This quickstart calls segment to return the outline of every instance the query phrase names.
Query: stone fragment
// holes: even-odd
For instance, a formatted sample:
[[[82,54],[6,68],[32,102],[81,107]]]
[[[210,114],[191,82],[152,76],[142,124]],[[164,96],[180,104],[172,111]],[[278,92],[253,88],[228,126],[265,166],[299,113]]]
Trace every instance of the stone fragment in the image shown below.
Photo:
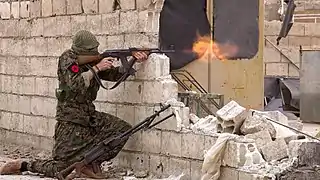
[[[288,146],[283,138],[279,138],[274,141],[271,142],[262,147],[262,153],[266,161],[271,162],[269,161],[276,160],[280,160],[284,158],[288,157]]]
[[[240,106],[237,102],[233,101],[231,101],[222,108],[219,110],[217,112],[218,125],[217,127],[219,132],[236,133],[240,133],[240,128],[244,121],[247,115],[247,111],[244,107]]]
[[[246,134],[244,135],[256,133],[263,130],[268,130],[268,131],[273,139],[274,138],[276,137],[276,130],[274,126],[263,117],[261,115],[254,113],[251,109],[248,114],[249,114],[242,125],[240,129],[241,131],[241,133]]]
[[[294,140],[290,141],[289,146],[289,159],[298,158],[298,165],[301,167],[305,166],[308,167],[320,166],[320,158],[319,154],[320,150],[320,142],[310,141],[305,139],[303,140]]]
[[[260,131],[256,133],[246,135],[245,137],[251,139],[255,140],[255,142],[257,146],[261,153],[261,148],[267,144],[273,141],[272,140],[272,139],[268,130],[263,130],[261,131]]]
[[[229,141],[225,150],[223,161],[222,165],[225,166],[237,168],[245,166],[250,166],[260,164],[264,162],[265,162],[262,156],[258,150],[256,144],[249,141],[245,139],[241,140],[242,139],[236,139],[232,141]]]

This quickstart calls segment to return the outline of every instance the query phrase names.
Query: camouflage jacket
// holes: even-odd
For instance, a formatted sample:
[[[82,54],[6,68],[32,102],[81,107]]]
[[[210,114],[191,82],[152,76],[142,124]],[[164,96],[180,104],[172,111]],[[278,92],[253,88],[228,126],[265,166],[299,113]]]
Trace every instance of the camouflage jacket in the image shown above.
[[[97,93],[100,87],[93,77],[90,82],[85,82],[85,78],[84,74],[89,71],[84,65],[78,66],[77,59],[76,61],[77,55],[71,50],[66,50],[59,58],[58,69],[57,71],[59,83],[59,87],[56,92],[56,95],[58,99],[58,102],[56,110],[56,119],[59,121],[67,121],[72,122],[86,126],[90,126],[90,125],[95,122],[91,122],[91,116],[94,115],[95,109],[93,102],[97,98]],[[101,72],[97,73],[102,80],[112,81],[116,81],[123,75],[119,71],[119,67]]]

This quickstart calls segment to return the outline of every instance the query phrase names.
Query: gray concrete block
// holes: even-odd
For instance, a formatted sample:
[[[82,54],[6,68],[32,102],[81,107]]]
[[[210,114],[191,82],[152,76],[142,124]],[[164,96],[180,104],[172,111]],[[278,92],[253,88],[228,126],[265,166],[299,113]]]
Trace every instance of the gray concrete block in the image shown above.
[[[9,2],[0,2],[0,18],[3,19],[9,19],[10,17],[10,6]]]
[[[71,31],[72,35],[75,35],[77,31],[78,32],[80,30],[85,29],[87,28],[86,23],[86,16],[82,16],[78,15],[79,16],[71,16]]]
[[[161,147],[161,153],[164,154],[176,156],[180,157],[181,155],[181,144],[182,138],[181,133],[171,132],[163,131],[162,133],[161,140],[162,138]]]
[[[127,33],[138,32],[138,25],[137,27],[138,21],[138,12],[136,11],[129,11],[125,12],[120,12],[120,27],[119,29],[120,33]]]
[[[142,151],[148,153],[160,153],[161,151],[161,133],[163,133],[159,130],[153,129],[151,130],[143,131],[142,136]]]
[[[94,14],[98,12],[98,0],[84,0],[86,1],[82,1],[82,5],[84,12],[84,13],[89,14]]]
[[[226,167],[222,167],[221,169],[220,167],[220,175],[219,180],[238,180],[239,178],[239,171],[233,168]]]
[[[124,48],[124,35],[116,35],[112,36],[108,36],[107,39],[107,48],[114,49],[120,48]]]
[[[18,101],[19,102],[18,105],[18,111],[21,113],[26,114],[30,114],[31,112],[30,105],[31,107],[31,97],[29,96],[19,96]]]
[[[70,16],[59,16],[55,17],[56,19],[56,26],[58,27],[55,32],[57,34],[55,35],[66,36],[71,36],[71,29],[72,25],[71,24],[71,20]]]
[[[28,52],[28,54],[36,56],[47,56],[48,52],[50,47],[48,47],[47,39],[46,38],[38,37],[40,38],[35,38],[33,42],[34,42],[34,50],[36,50],[32,52]],[[32,45],[31,43],[30,45]]]
[[[290,159],[294,158],[298,158],[298,166],[301,167],[312,167],[319,166],[320,164],[320,158],[318,155],[320,151],[320,144],[319,142],[304,140],[294,140],[289,143],[289,157]]]
[[[261,148],[267,144],[273,141],[272,140],[272,139],[269,132],[270,131],[264,130],[253,134],[249,134],[244,137],[255,140],[255,142],[259,150],[260,152],[261,150]]]
[[[0,121],[0,127],[6,129],[10,130],[10,123],[12,118],[12,114],[14,113],[8,112],[1,112]]]
[[[214,136],[210,135],[205,135],[205,150],[209,150],[213,145],[214,147],[214,145],[216,142],[218,138],[218,135]]]
[[[40,17],[41,15],[41,1],[39,0],[33,0],[31,1],[30,2],[30,17],[34,18],[35,17]]]
[[[18,24],[19,28],[18,26],[19,29],[16,31],[18,31],[18,35],[21,37],[30,37],[31,31],[30,33],[31,27],[31,23],[26,19],[20,19],[17,24]]]
[[[195,159],[203,160],[204,156],[204,153],[205,139],[204,135],[197,134],[191,133],[182,133],[182,142],[181,146],[182,156],[183,157]]]
[[[105,14],[108,13],[113,12],[113,6],[114,0],[99,0],[99,13]]]
[[[124,47],[127,48],[134,47],[141,48],[145,47],[152,48],[156,48],[157,46],[151,42],[149,36],[145,34],[132,34],[128,33],[130,34],[125,34],[125,40]]]
[[[55,117],[56,101],[55,99],[46,98],[42,97],[33,97],[31,100],[31,110],[32,114],[37,115],[39,115],[49,117]]]
[[[122,10],[132,10],[136,8],[135,5],[136,4],[135,0],[120,0],[121,11]]]
[[[46,17],[48,16],[52,16],[53,12],[52,4],[52,0],[43,0],[41,2],[43,3],[41,4],[42,10],[42,16]]]
[[[48,96],[49,94],[49,83],[48,78],[37,78],[36,76],[35,81],[35,94],[39,95]]]
[[[53,15],[63,15],[67,13],[67,8],[66,4],[67,6],[66,2],[67,4],[66,0],[53,0],[52,3],[53,11]]]
[[[136,133],[130,137],[129,138],[127,142],[124,147],[125,150],[137,151],[141,151],[143,147],[142,136],[142,132],[140,131]]]
[[[88,15],[87,18],[87,22],[86,20],[87,25],[87,29],[91,32],[96,35],[101,34],[102,34],[102,26],[101,21],[102,19],[101,15]]]
[[[162,174],[163,176],[163,171],[164,167],[162,163],[161,158],[159,155],[150,155],[150,161],[149,159],[150,167],[150,173],[151,171],[153,175],[154,174],[157,178],[161,178]],[[1,130],[0,132],[1,134]]]
[[[82,8],[82,6],[81,1],[77,0],[67,0],[67,14],[78,14],[83,13]]]
[[[33,19],[31,22],[31,31],[30,35],[33,36],[42,36],[44,32],[44,20],[42,19]]]
[[[107,35],[117,34],[119,30],[120,20],[120,16],[119,12],[114,12],[112,13],[104,14],[102,15],[101,24],[101,30],[103,34],[109,34]]]
[[[247,117],[244,122],[240,129],[243,134],[248,135],[246,134],[251,134],[262,131],[263,130],[268,130],[272,138],[275,138],[276,136],[276,130],[274,126],[268,121],[265,118],[258,114],[254,113],[252,113],[252,110],[250,110]]]
[[[50,18],[46,18],[44,21],[43,27],[44,31],[43,34],[44,32],[44,36],[48,36],[53,37],[51,36],[56,36],[58,31],[57,28],[58,30],[57,23],[57,18],[55,17],[48,17]]]
[[[283,159],[287,157],[288,157],[288,146],[283,138],[280,138],[273,141],[262,147],[262,152],[264,157],[266,161],[279,160]]]
[[[6,110],[13,112],[17,112],[18,110],[16,109],[16,105],[18,102],[18,97],[19,97],[18,95],[8,94],[7,97],[8,95],[8,100]]]
[[[218,129],[219,132],[238,133],[236,134],[240,133],[240,128],[244,121],[247,116],[247,110],[243,107],[240,106],[237,102],[233,101],[231,101],[222,108],[217,111],[217,115],[218,121],[217,121],[220,126],[217,127],[222,127],[222,129]]]
[[[19,9],[20,13],[19,13],[21,18],[26,18],[30,17],[30,7],[29,9],[30,5],[30,1],[20,1],[20,7]]]
[[[144,171],[148,172],[149,170],[149,160],[150,158],[148,154],[141,154],[131,153],[130,156],[130,164],[134,171],[134,173],[138,173],[140,171]]]
[[[139,10],[143,10],[147,9],[153,4],[152,1],[153,0],[136,0],[137,8]]]
[[[171,175],[176,176],[181,175],[179,174],[183,173],[186,175],[180,179],[182,180],[185,180],[190,179],[191,170],[190,169],[191,165],[190,161],[182,159],[178,159],[170,157],[164,157],[164,155],[161,159],[161,160],[163,167],[163,174],[161,174],[165,177],[167,177]]]
[[[192,162],[191,160],[191,180],[200,180],[202,176],[202,166],[203,162],[201,161],[197,161],[193,160]]]
[[[118,117],[126,121],[132,125],[136,124],[135,119],[135,107],[131,105],[119,105],[121,104],[117,105],[117,117]]]
[[[143,86],[142,95],[142,102],[145,103],[152,103],[152,104],[161,102],[163,103],[170,99],[174,98],[177,99],[177,90],[178,90],[176,81],[175,81],[172,79],[165,79],[167,80],[145,82]],[[157,94],[157,96],[154,95]]]
[[[11,5],[11,15],[10,16],[14,18],[20,18],[20,14],[19,16],[20,11],[19,10],[20,6],[19,1],[15,2],[12,2]]]

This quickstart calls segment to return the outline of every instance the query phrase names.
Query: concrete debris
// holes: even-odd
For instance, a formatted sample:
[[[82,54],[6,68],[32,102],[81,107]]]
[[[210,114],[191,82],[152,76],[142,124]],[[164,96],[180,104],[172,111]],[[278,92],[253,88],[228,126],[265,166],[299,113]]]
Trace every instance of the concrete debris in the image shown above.
[[[246,138],[255,140],[255,142],[260,152],[262,152],[261,149],[262,147],[271,142],[272,142],[272,139],[270,134],[268,130],[264,130],[260,131],[256,133],[245,135]]]
[[[310,167],[314,167],[316,166],[320,167],[320,158],[319,154],[320,150],[320,142],[312,141],[310,141],[306,139],[302,140],[294,140],[289,143],[289,157],[290,159],[294,159],[297,158],[298,166]]]
[[[275,161],[283,159],[287,157],[288,157],[288,146],[283,138],[280,138],[268,143],[264,146],[262,148],[262,152],[265,159],[265,160],[270,162],[271,161],[275,160]]]
[[[247,117],[242,125],[240,129],[242,134],[246,135],[249,134],[253,134],[261,131],[266,130],[270,133],[271,137],[274,138],[276,137],[276,130],[274,126],[268,121],[259,114],[258,113],[254,113],[254,110],[249,110],[248,116]]]
[[[217,130],[217,118],[211,115],[208,116],[204,118],[198,119],[196,123],[190,126],[193,132],[205,134],[216,134]],[[195,116],[192,117],[195,119]]]
[[[138,171],[134,173],[134,176],[137,178],[144,178],[148,176],[148,171]]]
[[[217,119],[218,117],[217,128],[218,132],[224,132],[228,133],[239,134],[240,132],[240,128],[247,115],[247,109],[241,106],[236,102],[235,101],[231,101],[222,108],[221,109],[217,111]]]
[[[289,122],[288,120],[288,125],[291,127],[296,129],[297,130],[302,131],[303,127],[303,123],[297,120],[290,120]]]

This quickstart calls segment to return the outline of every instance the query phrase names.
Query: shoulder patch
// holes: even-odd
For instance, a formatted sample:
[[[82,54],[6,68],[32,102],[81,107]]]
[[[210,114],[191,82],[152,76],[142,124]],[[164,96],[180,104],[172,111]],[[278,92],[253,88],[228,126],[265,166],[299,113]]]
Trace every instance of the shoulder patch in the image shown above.
[[[78,64],[76,64],[75,62],[71,64],[68,68],[71,72],[76,73],[78,73],[80,68],[79,68]]]

